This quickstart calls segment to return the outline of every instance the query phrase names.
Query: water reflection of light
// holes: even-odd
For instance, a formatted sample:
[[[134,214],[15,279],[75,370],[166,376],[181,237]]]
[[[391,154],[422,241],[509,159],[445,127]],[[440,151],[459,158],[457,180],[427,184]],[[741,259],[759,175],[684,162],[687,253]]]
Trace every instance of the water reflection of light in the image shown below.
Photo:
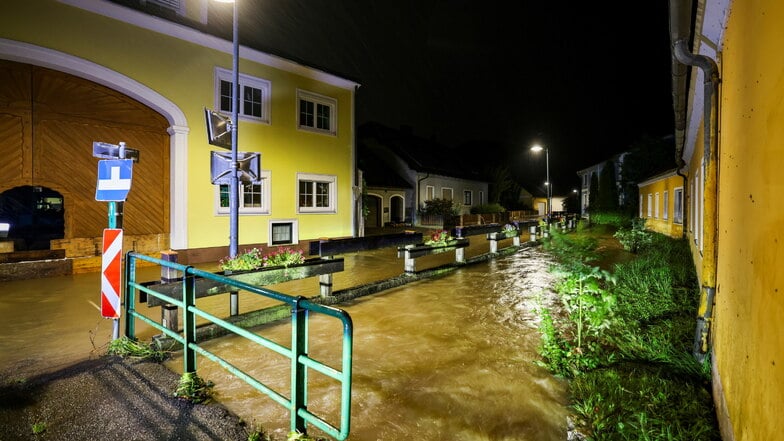
[[[530,250],[488,263],[467,266],[446,277],[414,283],[342,305],[351,315],[355,324],[352,439],[408,440],[413,439],[471,439],[548,440],[563,439],[565,431],[564,385],[535,364],[539,339],[532,310],[543,301],[550,301],[548,262],[538,250]],[[282,408],[238,381],[232,381],[216,366],[204,362],[198,369],[205,378],[216,376],[218,399],[248,421],[258,421],[282,438],[288,429],[287,416]],[[253,353],[244,342],[228,338],[223,345],[227,355],[263,378],[286,390],[290,368],[287,361]],[[337,383],[314,373],[310,378],[309,409],[320,412],[334,423],[338,418]],[[328,318],[315,317],[311,329],[311,356],[339,365],[339,354],[332,343],[340,332]],[[280,341],[290,338],[290,327],[276,324],[259,331],[263,336]],[[181,369],[181,359],[169,361],[171,369]]]

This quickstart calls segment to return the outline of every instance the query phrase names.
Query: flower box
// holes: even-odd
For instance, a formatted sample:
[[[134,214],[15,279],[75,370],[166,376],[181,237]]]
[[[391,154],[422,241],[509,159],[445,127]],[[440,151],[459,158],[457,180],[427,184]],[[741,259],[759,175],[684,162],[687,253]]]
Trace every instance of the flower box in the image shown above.
[[[215,274],[255,286],[265,286],[289,281],[339,272],[344,270],[344,258],[327,259],[311,258],[302,263],[285,266],[277,266],[263,267],[255,270],[219,272]],[[195,281],[196,298],[211,296],[236,290],[219,281],[198,277]],[[178,300],[182,298],[183,281],[162,284],[158,283],[146,287]],[[159,306],[165,303],[153,296],[148,296],[148,307]]]

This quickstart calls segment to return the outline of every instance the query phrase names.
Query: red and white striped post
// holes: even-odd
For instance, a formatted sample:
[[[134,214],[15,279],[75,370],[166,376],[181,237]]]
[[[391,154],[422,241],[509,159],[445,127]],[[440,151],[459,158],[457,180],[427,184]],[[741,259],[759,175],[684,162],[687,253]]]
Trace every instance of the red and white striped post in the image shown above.
[[[113,339],[119,338],[119,321],[121,309],[121,266],[122,252],[123,230],[114,228],[106,228],[103,232],[101,283],[101,313],[104,318],[109,318],[114,319]]]

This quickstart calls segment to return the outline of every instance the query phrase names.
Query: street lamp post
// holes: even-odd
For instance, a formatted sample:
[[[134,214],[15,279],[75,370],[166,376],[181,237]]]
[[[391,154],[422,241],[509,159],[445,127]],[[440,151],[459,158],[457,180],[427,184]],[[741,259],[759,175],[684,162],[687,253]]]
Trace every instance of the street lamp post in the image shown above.
[[[530,149],[531,151],[536,152],[540,152],[544,149],[546,156],[546,178],[547,204],[547,219],[548,225],[552,214],[552,183],[550,182],[549,171],[549,147],[543,147],[538,144],[534,144]]]
[[[233,3],[233,71],[232,94],[232,113],[230,131],[231,129],[231,177],[229,189],[230,232],[229,235],[229,257],[234,258],[238,252],[238,220],[239,198],[239,176],[238,153],[238,129],[239,95],[239,45],[238,36],[239,32],[238,19],[238,0],[215,0],[222,3]]]

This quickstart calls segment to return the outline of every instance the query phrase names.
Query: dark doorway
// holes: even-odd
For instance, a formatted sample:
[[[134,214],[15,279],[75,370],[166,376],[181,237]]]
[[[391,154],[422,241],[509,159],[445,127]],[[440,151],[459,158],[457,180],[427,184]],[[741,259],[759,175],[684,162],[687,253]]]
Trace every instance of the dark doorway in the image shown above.
[[[365,228],[373,228],[382,226],[381,219],[381,212],[380,208],[381,202],[381,198],[371,195],[367,195],[364,199],[364,201],[367,205],[367,215],[365,219]]]
[[[14,247],[15,251],[34,250],[44,250],[50,248],[50,240],[64,238],[64,220],[63,197],[60,193],[45,187],[35,186],[21,186],[7,190],[0,195],[0,223],[7,223],[11,225],[7,237],[14,240]]]

